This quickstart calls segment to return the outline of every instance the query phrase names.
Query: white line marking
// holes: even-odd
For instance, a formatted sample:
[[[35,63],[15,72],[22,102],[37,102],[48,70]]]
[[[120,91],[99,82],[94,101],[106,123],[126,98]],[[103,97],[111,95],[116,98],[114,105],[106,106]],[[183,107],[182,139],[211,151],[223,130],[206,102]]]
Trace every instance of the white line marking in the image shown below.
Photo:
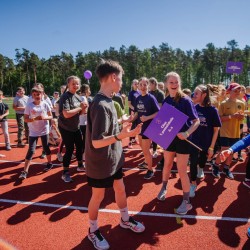
[[[176,218],[176,216],[187,219],[191,219],[210,220],[225,221],[250,223],[250,218],[237,218],[227,217],[209,216],[189,215],[181,215],[173,214],[159,213],[145,212],[133,211],[129,211],[129,214],[136,215],[146,216],[157,217],[161,217]],[[4,203],[8,203],[26,205],[38,206],[43,207],[47,207],[65,209],[88,211],[87,207],[65,205],[53,204],[38,202],[31,202],[16,200],[4,199],[0,199],[0,202]],[[100,212],[107,213],[111,213],[120,214],[120,210],[108,209],[99,209]]]
[[[14,161],[4,160],[0,160],[0,162],[12,163],[16,163],[23,164],[26,162],[22,161]],[[145,171],[145,169],[133,168],[123,168],[123,170],[141,171]],[[46,163],[36,162],[31,162],[31,164],[44,165],[48,164],[45,162]],[[247,173],[237,172],[232,172],[233,174],[238,175],[244,175]],[[63,164],[61,163],[53,163],[54,166],[60,166]],[[178,173],[178,170],[171,170],[172,173]],[[204,171],[205,174],[211,174],[211,171]],[[78,166],[75,164],[70,164],[70,166],[74,167]],[[161,171],[156,169],[155,169],[155,171]]]

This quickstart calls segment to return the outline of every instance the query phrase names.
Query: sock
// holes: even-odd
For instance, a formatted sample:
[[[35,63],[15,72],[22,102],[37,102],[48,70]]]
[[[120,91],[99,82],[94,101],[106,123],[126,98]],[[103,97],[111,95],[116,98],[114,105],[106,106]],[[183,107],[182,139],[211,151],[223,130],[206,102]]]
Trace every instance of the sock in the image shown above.
[[[189,199],[189,194],[191,193],[187,192],[183,192],[183,200],[185,200],[189,203],[190,202]]]
[[[122,209],[120,209],[121,216],[123,221],[129,221],[129,219],[128,208],[126,207]]]
[[[92,233],[96,231],[97,229],[98,231],[98,225],[97,220],[89,220],[90,228],[90,233]]]

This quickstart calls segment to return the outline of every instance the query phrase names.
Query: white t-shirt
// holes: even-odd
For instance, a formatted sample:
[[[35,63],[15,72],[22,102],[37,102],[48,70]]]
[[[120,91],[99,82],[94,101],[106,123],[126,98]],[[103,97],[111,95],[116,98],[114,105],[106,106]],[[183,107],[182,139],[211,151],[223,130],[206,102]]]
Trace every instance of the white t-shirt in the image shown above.
[[[39,105],[35,105],[32,101],[30,104],[29,102],[25,109],[24,114],[29,115],[29,118],[34,118],[38,116],[47,116],[47,112],[51,111],[51,109],[48,104],[44,101],[42,101]],[[28,123],[29,129],[29,136],[35,137],[42,136],[48,134],[49,134],[49,121],[47,120],[38,120],[36,121],[30,122]]]
[[[85,125],[87,125],[87,114],[83,114],[79,116],[79,122],[80,126]],[[82,101],[86,102],[87,104],[88,102],[88,101],[86,97],[84,96],[80,96]]]

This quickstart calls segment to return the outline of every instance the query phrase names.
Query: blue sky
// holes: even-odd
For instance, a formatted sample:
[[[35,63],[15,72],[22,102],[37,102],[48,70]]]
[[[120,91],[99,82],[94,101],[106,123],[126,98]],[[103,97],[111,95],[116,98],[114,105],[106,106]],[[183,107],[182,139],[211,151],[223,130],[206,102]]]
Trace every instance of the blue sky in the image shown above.
[[[250,0],[148,0],[126,0],[122,1],[116,0],[33,0],[0,0],[0,54],[14,59],[16,48],[24,48],[46,59],[53,55],[61,54],[62,51],[76,55],[79,51],[84,53],[100,51],[114,47],[118,50],[123,44],[127,47],[134,44],[141,50],[154,46],[158,47],[163,42],[168,43],[173,49],[178,48],[185,50],[201,49],[211,42],[217,47],[225,47],[228,41],[235,39],[238,43],[239,47],[243,49],[246,45],[250,45]]]

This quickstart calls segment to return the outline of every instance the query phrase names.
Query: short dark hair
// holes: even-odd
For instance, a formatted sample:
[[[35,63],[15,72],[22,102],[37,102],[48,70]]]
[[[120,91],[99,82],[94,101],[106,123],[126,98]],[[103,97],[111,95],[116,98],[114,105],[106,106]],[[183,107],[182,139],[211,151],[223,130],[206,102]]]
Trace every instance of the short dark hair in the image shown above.
[[[107,60],[101,59],[101,61],[97,67],[95,71],[96,74],[99,80],[100,80],[111,74],[115,73],[116,74],[124,73],[122,66],[117,62],[112,60]]]

